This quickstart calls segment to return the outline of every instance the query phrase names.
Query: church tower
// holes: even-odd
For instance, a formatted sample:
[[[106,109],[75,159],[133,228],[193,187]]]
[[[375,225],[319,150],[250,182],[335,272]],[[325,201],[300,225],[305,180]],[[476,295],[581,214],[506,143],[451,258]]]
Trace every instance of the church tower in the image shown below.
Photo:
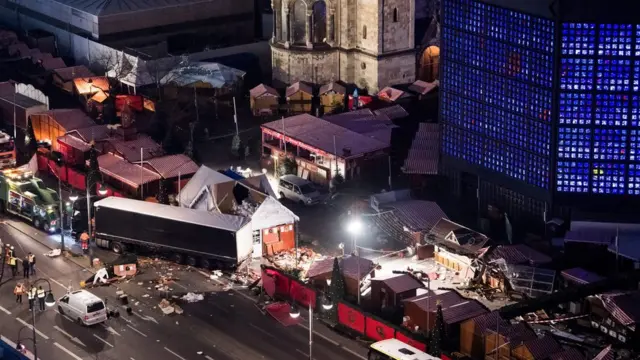
[[[415,17],[415,0],[272,0],[274,27],[271,43],[273,76],[275,82],[290,84],[301,81],[319,85],[338,80],[354,84],[373,93],[386,86],[402,83],[409,83],[415,81],[416,63],[414,35]]]

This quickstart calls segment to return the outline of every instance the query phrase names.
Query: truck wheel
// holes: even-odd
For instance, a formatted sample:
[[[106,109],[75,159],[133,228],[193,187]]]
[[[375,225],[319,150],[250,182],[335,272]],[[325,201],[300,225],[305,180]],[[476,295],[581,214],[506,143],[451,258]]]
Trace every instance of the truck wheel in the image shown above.
[[[212,265],[210,260],[205,258],[204,258],[202,259],[201,260],[201,267],[208,270],[212,268],[211,267]]]
[[[188,256],[186,259],[186,264],[192,267],[195,267],[197,264],[197,260],[196,258],[192,256]]]
[[[173,255],[172,258],[173,261],[178,264],[182,264],[184,260],[184,256],[181,254],[177,253]]]
[[[40,229],[41,227],[41,220],[37,218],[36,217],[33,221],[33,224],[35,228]]]
[[[119,242],[114,242],[112,245],[112,249],[114,253],[119,254],[120,254],[124,253],[126,249],[125,245]]]
[[[49,233],[50,229],[50,226],[49,222],[44,222],[43,229],[46,233]]]
[[[280,197],[280,201],[282,201],[286,200],[285,196],[283,192],[281,192],[279,193]]]

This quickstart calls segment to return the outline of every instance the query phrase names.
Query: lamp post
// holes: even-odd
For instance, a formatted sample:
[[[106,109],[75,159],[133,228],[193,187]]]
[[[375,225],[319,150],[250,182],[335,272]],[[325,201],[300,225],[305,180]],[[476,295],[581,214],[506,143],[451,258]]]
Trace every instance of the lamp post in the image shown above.
[[[361,302],[361,288],[360,265],[360,259],[359,252],[357,249],[357,235],[361,232],[362,228],[362,222],[358,218],[354,218],[347,226],[347,231],[352,234],[353,238],[353,249],[356,255],[358,284],[357,293],[357,302],[359,306]]]
[[[75,192],[72,192],[70,196],[69,195],[69,199],[71,202],[71,207],[70,226],[71,235],[73,238],[73,218],[75,214],[75,201],[77,201],[79,197],[78,196]]]
[[[338,247],[341,251],[342,253],[342,257],[344,257],[344,247],[345,247],[344,243],[340,243],[338,246]]]
[[[87,217],[88,224],[87,233],[89,236],[89,243],[88,245],[90,261],[90,265],[93,266],[93,253],[92,248],[90,245],[92,235],[92,231],[91,212],[90,189],[93,184],[88,181],[86,187]],[[107,194],[107,190],[104,186],[102,183],[98,190],[98,194],[103,196]]]
[[[309,360],[313,360],[313,310],[312,303],[313,302],[309,301],[309,309],[308,307],[309,315]],[[324,295],[322,302],[322,308],[327,311],[333,308],[333,303]],[[300,317],[300,312],[295,304],[292,304],[290,308],[290,316],[295,319]]]
[[[42,281],[47,283],[49,289],[46,293],[45,300],[45,305],[48,307],[53,307],[56,303],[55,299],[52,293],[50,281],[44,278],[41,278],[34,281],[31,285],[35,288],[37,284]],[[34,303],[31,310],[32,312],[32,325],[31,323],[32,330],[32,334],[34,346],[34,358],[38,359],[37,347],[36,330],[36,319],[35,310],[36,306],[35,301],[36,301],[34,297]]]

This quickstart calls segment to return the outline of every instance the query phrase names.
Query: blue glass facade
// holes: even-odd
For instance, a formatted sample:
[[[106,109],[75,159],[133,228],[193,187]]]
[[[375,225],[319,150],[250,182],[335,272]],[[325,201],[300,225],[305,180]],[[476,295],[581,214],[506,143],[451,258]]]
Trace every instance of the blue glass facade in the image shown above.
[[[442,47],[443,53],[441,119],[444,125],[443,140],[443,154],[505,175],[510,178],[544,189],[550,189],[551,140],[554,26],[552,21],[497,7],[473,0],[449,0],[444,2],[443,14]],[[612,76],[609,86],[617,86],[619,79]],[[577,104],[583,100],[577,98],[571,100]]]
[[[640,118],[638,93],[640,80],[640,25],[620,24],[566,23],[562,25],[562,31],[558,132],[556,191],[568,193],[621,194],[640,195]]]

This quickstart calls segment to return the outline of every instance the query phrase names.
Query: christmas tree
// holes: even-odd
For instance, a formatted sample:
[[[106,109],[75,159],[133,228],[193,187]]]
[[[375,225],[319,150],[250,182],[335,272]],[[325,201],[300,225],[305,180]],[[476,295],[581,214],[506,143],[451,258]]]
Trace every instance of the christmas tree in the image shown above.
[[[331,282],[329,288],[328,298],[334,305],[331,310],[325,312],[326,318],[334,321],[337,320],[337,306],[338,302],[344,299],[346,295],[345,281],[340,269],[338,258],[334,258],[333,270],[332,271]]]
[[[437,309],[435,323],[429,338],[428,353],[432,356],[440,358],[442,352],[443,344],[445,337],[445,330],[443,314],[441,304],[439,300],[437,304]]]
[[[169,197],[167,180],[162,178],[159,184],[159,191],[156,198],[159,203],[167,205],[169,204]]]
[[[89,192],[94,195],[96,194],[97,183],[100,181],[101,177],[98,160],[98,153],[93,143],[89,152],[89,165],[87,173],[86,182],[86,186],[90,189]]]

